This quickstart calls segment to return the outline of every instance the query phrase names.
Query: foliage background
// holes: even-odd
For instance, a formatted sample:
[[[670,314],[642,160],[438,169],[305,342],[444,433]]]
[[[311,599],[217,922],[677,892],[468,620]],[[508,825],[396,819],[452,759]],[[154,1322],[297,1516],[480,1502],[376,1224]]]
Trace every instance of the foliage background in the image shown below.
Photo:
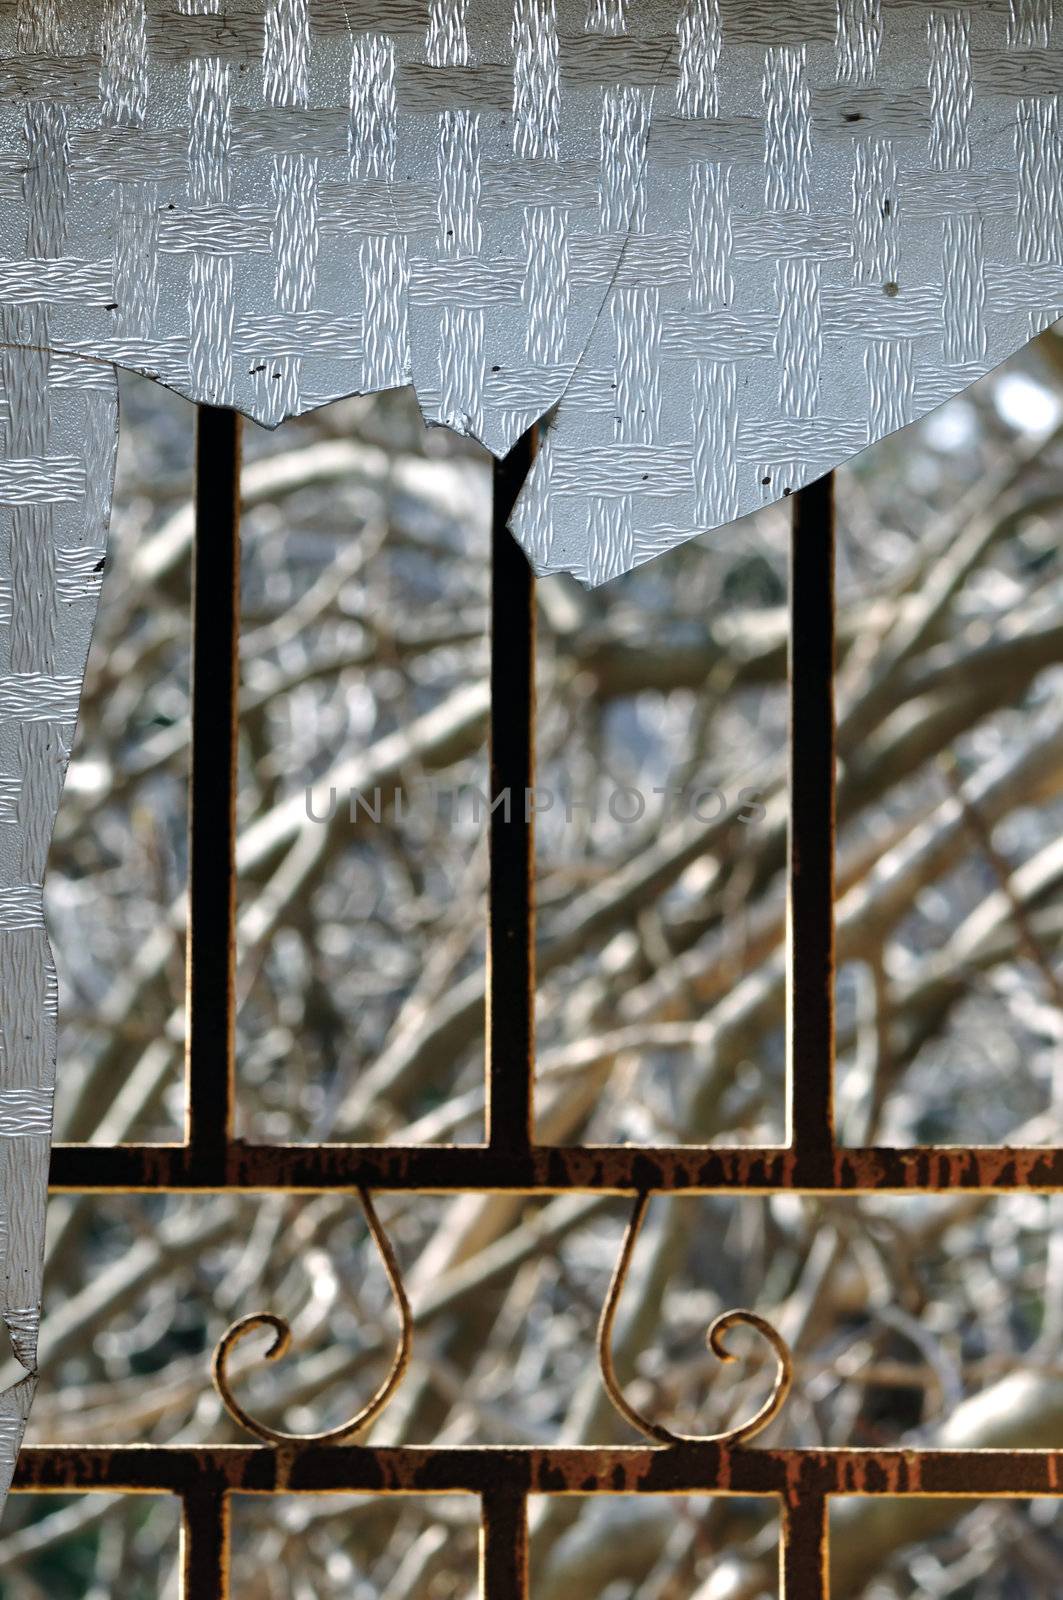
[[[240,803],[239,1104],[240,1132],[258,1139],[476,1140],[482,1119],[484,836],[465,807],[349,821],[349,771],[331,824],[308,822],[304,794],[354,760],[364,792],[485,785],[489,467],[477,450],[422,425],[409,394],[340,403],[271,434],[246,427]],[[849,1142],[1059,1142],[1063,1077],[1060,966],[1063,788],[1063,455],[1060,342],[1050,335],[964,396],[861,456],[839,474],[839,1113]],[[773,507],[589,594],[556,577],[539,584],[539,773],[557,799],[539,826],[539,1135],[551,1140],[772,1142],[783,1135],[786,508]],[[617,1366],[644,1410],[710,1431],[751,1412],[769,1379],[759,1346],[736,1371],[704,1353],[703,1329],[718,1309],[749,1304],[777,1324],[797,1353],[796,1391],[765,1442],[1063,1444],[1063,1217],[1055,1199],[961,1195],[852,1201],[656,1199],[620,1311]],[[62,989],[57,1137],[105,1143],[181,1136],[192,410],[146,381],[124,381],[119,476],[106,584],[45,896]],[[355,1206],[344,1197],[55,1198],[50,1215],[42,1377],[30,1439],[97,1442],[234,1440],[208,1379],[209,1349],[232,1318],[271,1308],[293,1322],[297,1354],[265,1372],[249,1347],[241,1394],[264,1419],[300,1430],[340,1421],[376,1385],[395,1333],[387,1287]],[[417,1323],[413,1369],[372,1441],[611,1441],[631,1438],[602,1395],[592,1338],[628,1208],[596,1197],[380,1197],[380,1210],[404,1266]],[[379,1503],[355,1498],[238,1503],[233,1592],[243,1600],[457,1600],[475,1589],[476,1505],[458,1499]],[[762,1502],[542,1500],[533,1515],[534,1600],[755,1600],[775,1593],[775,1523]],[[852,1504],[836,1508],[834,1596],[1031,1600],[1063,1593],[1063,1535],[1054,1505]],[[176,1597],[176,1512],[164,1500],[11,1498],[0,1535],[3,1600]],[[608,800],[623,785],[647,797],[638,821],[618,822]],[[728,800],[720,820],[700,821],[688,797],[712,786]],[[956,808],[957,770],[993,848]],[[895,648],[918,607],[928,622],[915,652]],[[764,815],[742,821],[737,794],[753,787]]]

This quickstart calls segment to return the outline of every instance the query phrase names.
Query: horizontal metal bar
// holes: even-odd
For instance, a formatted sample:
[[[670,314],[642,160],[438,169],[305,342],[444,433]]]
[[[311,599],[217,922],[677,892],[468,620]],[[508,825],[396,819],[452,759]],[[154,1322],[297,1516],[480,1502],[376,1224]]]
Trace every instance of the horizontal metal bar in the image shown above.
[[[194,1147],[179,1144],[99,1146],[58,1144],[53,1148],[50,1175],[51,1192],[242,1191],[324,1192],[359,1188],[445,1193],[477,1190],[531,1193],[594,1192],[628,1194],[645,1191],[695,1193],[784,1191],[813,1194],[966,1190],[970,1192],[1063,1191],[1063,1149],[995,1146],[837,1149],[831,1169],[813,1182],[802,1181],[790,1147],[729,1147],[533,1146],[524,1156],[486,1146],[258,1145],[234,1141],[226,1148],[220,1172],[215,1159],[200,1160]]]
[[[785,1450],[686,1443],[664,1448],[524,1447],[422,1447],[306,1446],[296,1450],[249,1446],[134,1446],[25,1446],[20,1454],[13,1485],[14,1492],[277,1493],[475,1494],[485,1496],[659,1493],[792,1496],[794,1484],[812,1495],[989,1497],[1063,1496],[1063,1451],[1022,1450],[802,1449]]]

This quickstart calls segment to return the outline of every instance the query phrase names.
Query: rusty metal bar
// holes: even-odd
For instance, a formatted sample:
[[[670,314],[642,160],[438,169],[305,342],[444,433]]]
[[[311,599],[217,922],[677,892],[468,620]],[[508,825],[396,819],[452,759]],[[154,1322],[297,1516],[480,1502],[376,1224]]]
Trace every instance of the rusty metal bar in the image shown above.
[[[833,1167],[835,725],[834,712],[834,474],[827,475],[793,496],[790,577],[790,792],[788,964],[788,1124],[799,1172],[805,1182],[819,1182]]]
[[[117,1193],[147,1191],[321,1192],[365,1189],[449,1193],[475,1190],[551,1194],[576,1190],[630,1195],[647,1190],[677,1193],[767,1192],[772,1190],[825,1194],[964,1190],[968,1192],[1063,1192],[1063,1149],[1056,1147],[879,1147],[838,1149],[830,1166],[809,1171],[788,1147],[533,1147],[524,1153],[482,1146],[254,1145],[235,1141],[225,1149],[223,1166],[184,1145],[54,1146],[51,1159],[50,1186],[53,1193]]]
[[[821,1489],[800,1485],[797,1489],[783,1497],[780,1536],[780,1600],[829,1600],[829,1502]]]
[[[480,1559],[480,1600],[528,1600],[528,1540],[526,1496],[521,1492],[507,1489],[483,1495],[481,1503]]]
[[[531,429],[493,469],[490,696],[490,789],[486,1074],[486,1137],[493,1150],[519,1155],[528,1152],[533,1135],[534,1014],[534,828],[527,801],[534,782],[534,706],[535,608],[534,579],[525,556],[508,531],[507,522],[534,455],[535,429]]]
[[[181,1600],[229,1600],[231,1523],[230,1497],[223,1484],[205,1475],[182,1494],[181,1550],[180,1554]]]
[[[186,993],[186,1138],[199,1166],[222,1177],[234,1118],[235,871],[239,589],[239,486],[241,419],[234,411],[202,406],[196,411],[195,538],[193,561],[192,703],[191,768],[189,790],[189,903]]]
[[[528,1494],[698,1494],[795,1496],[853,1495],[857,1496],[1011,1498],[1063,1495],[1063,1450],[779,1449],[686,1442],[672,1447],[513,1446],[372,1448],[354,1445],[308,1445],[290,1453],[259,1445],[24,1446],[19,1456],[13,1486],[14,1492],[69,1492],[210,1493],[339,1493],[408,1494],[461,1493],[518,1497]]]

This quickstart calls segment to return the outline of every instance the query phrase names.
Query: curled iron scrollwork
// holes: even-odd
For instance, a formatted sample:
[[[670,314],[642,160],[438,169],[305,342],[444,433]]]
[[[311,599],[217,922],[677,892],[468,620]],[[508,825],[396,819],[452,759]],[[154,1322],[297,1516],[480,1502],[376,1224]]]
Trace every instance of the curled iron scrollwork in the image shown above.
[[[612,1354],[613,1327],[631,1260],[651,1196],[645,1191],[637,1196],[598,1325],[598,1352],[603,1383],[614,1408],[636,1429],[652,1440],[663,1444],[698,1443],[739,1444],[754,1437],[774,1419],[786,1401],[793,1381],[793,1357],[784,1339],[764,1318],[746,1309],[728,1310],[715,1318],[706,1332],[707,1347],[722,1361],[730,1362],[739,1358],[723,1344],[728,1331],[737,1326],[750,1326],[768,1342],[776,1358],[776,1373],[770,1393],[752,1419],[718,1434],[683,1434],[650,1419],[629,1401],[617,1379]]]
[[[388,1372],[373,1395],[357,1413],[340,1425],[319,1432],[297,1433],[276,1429],[253,1417],[236,1398],[231,1387],[228,1363],[231,1352],[243,1337],[256,1329],[271,1328],[275,1337],[264,1355],[264,1360],[273,1361],[282,1357],[291,1345],[291,1329],[283,1317],[267,1312],[252,1313],[233,1323],[222,1336],[215,1349],[212,1364],[213,1381],[224,1406],[235,1421],[263,1441],[274,1444],[332,1444],[339,1443],[366,1429],[383,1411],[399,1388],[408,1368],[412,1346],[413,1319],[398,1263],[367,1190],[359,1188],[358,1194],[370,1234],[380,1254],[400,1318],[399,1340]]]

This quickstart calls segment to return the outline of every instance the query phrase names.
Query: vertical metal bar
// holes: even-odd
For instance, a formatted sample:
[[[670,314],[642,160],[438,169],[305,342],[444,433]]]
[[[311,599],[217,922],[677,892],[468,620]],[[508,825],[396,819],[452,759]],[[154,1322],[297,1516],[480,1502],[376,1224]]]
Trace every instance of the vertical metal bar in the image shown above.
[[[790,780],[787,1079],[790,1140],[803,1181],[815,1182],[831,1171],[833,1151],[835,721],[834,711],[834,474],[829,474],[793,496],[790,583]]]
[[[489,881],[486,1073],[486,1135],[490,1146],[517,1154],[527,1151],[532,1141],[534,1036],[534,824],[527,801],[534,783],[535,604],[534,579],[524,555],[508,531],[507,521],[534,455],[535,429],[524,435],[503,461],[494,463],[492,533]]]
[[[806,1487],[783,1501],[780,1544],[780,1600],[829,1600],[829,1502],[821,1490]]]
[[[207,1481],[196,1484],[183,1494],[180,1552],[181,1581],[180,1600],[228,1600],[230,1592],[230,1538],[231,1518],[229,1496],[219,1484]]]
[[[186,1137],[200,1162],[216,1165],[219,1176],[224,1173],[225,1151],[234,1129],[235,858],[239,599],[239,520],[240,418],[234,411],[204,406],[196,408],[195,535],[193,562],[192,723],[189,811],[189,911],[187,944]]]
[[[480,1549],[480,1600],[527,1600],[528,1576],[527,1502],[524,1494],[508,1489],[482,1497]]]

